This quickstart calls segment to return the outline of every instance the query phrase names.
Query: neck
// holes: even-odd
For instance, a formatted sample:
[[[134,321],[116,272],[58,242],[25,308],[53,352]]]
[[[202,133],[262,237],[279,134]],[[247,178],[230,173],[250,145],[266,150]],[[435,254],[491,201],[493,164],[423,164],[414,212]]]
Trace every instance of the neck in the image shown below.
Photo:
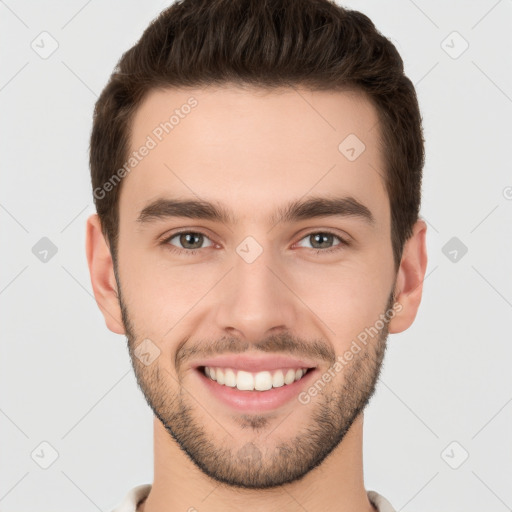
[[[341,443],[322,463],[299,480],[274,489],[260,490],[233,488],[214,481],[197,468],[156,418],[154,422],[154,480],[151,491],[145,502],[140,505],[137,512],[167,512],[205,510],[212,512],[234,512],[242,509],[247,512],[330,512],[376,512],[369,501],[364,487],[362,456],[363,415],[361,414],[352,425]]]

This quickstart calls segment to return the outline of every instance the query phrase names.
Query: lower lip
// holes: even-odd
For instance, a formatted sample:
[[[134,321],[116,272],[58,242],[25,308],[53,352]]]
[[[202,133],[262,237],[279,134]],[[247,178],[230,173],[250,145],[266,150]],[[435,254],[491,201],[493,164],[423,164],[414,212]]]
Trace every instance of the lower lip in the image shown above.
[[[264,391],[257,391],[239,390],[235,387],[231,387],[219,384],[205,375],[200,369],[195,369],[204,384],[215,397],[221,402],[233,408],[242,412],[256,412],[269,411],[277,408],[293,400],[298,398],[299,393],[311,382],[318,370],[316,368],[308,371],[301,379],[291,384]]]

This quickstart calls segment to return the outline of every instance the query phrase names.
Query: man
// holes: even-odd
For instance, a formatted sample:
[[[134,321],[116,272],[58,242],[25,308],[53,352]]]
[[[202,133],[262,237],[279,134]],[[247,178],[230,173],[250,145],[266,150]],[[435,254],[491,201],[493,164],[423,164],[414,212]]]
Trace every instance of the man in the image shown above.
[[[425,222],[419,218],[424,147],[417,97],[396,50],[364,14],[344,9],[326,0],[185,0],[169,7],[147,28],[139,42],[122,57],[96,105],[90,150],[92,183],[97,212],[87,221],[87,257],[95,297],[110,331],[127,336],[130,355],[139,386],[154,414],[154,482],[133,488],[115,510],[119,512],[231,511],[390,512],[394,508],[381,494],[364,488],[362,458],[363,412],[375,390],[389,333],[404,332],[413,322],[420,303],[426,265]]]

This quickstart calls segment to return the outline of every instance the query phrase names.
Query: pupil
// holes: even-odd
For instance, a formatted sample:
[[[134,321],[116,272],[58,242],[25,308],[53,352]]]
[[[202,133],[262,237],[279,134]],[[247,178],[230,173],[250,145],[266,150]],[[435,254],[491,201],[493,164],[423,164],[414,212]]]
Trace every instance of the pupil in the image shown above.
[[[325,244],[325,239],[329,240],[329,238],[333,235],[331,235],[325,233],[321,233],[314,235],[314,237],[317,241],[320,237],[321,240],[323,237],[324,241],[324,246]],[[322,245],[322,242],[320,242],[320,245]]]
[[[187,243],[192,243],[193,246],[194,244],[193,239],[196,239],[196,245],[197,243],[197,239],[201,240],[200,239],[200,238],[202,235],[198,234],[200,233],[192,234],[186,233],[188,234],[182,235],[182,239],[181,241],[182,245],[186,246]],[[199,243],[198,247],[200,247],[201,244]],[[184,244],[183,240],[184,238],[185,242]],[[195,248],[197,247],[192,247]],[[192,238],[192,242],[191,240]]]

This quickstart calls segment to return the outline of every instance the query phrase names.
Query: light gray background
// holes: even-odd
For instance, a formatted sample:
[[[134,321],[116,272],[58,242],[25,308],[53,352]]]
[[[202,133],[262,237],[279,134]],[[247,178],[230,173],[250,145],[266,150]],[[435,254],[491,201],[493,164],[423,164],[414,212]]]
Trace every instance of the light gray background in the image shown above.
[[[0,369],[0,428],[1,434],[0,511],[110,511],[132,486],[152,481],[152,415],[135,383],[124,337],[109,332],[93,298],[85,255],[85,219],[94,212],[87,157],[93,105],[121,54],[136,42],[145,27],[169,2],[157,1],[28,1],[0,0],[0,47],[1,165],[0,214],[3,263],[0,267],[1,348]],[[512,0],[452,1],[343,1],[345,6],[363,11],[397,47],[404,60],[408,76],[415,82],[423,115],[427,155],[424,179],[422,216],[428,223],[429,260],[422,304],[413,327],[400,335],[391,335],[381,382],[365,416],[364,462],[366,487],[382,493],[400,511],[503,511],[512,509],[512,402],[510,321],[512,317],[512,177],[510,159],[512,127]],[[32,248],[42,237],[48,237],[59,251],[45,263],[32,253]],[[456,236],[469,250],[454,262],[447,241]],[[57,50],[44,60],[30,45],[51,49],[51,40],[39,33],[46,31],[58,42]],[[52,448],[40,444],[47,441],[59,456],[47,470],[39,466],[51,462]],[[470,46],[460,56],[465,40]]]

